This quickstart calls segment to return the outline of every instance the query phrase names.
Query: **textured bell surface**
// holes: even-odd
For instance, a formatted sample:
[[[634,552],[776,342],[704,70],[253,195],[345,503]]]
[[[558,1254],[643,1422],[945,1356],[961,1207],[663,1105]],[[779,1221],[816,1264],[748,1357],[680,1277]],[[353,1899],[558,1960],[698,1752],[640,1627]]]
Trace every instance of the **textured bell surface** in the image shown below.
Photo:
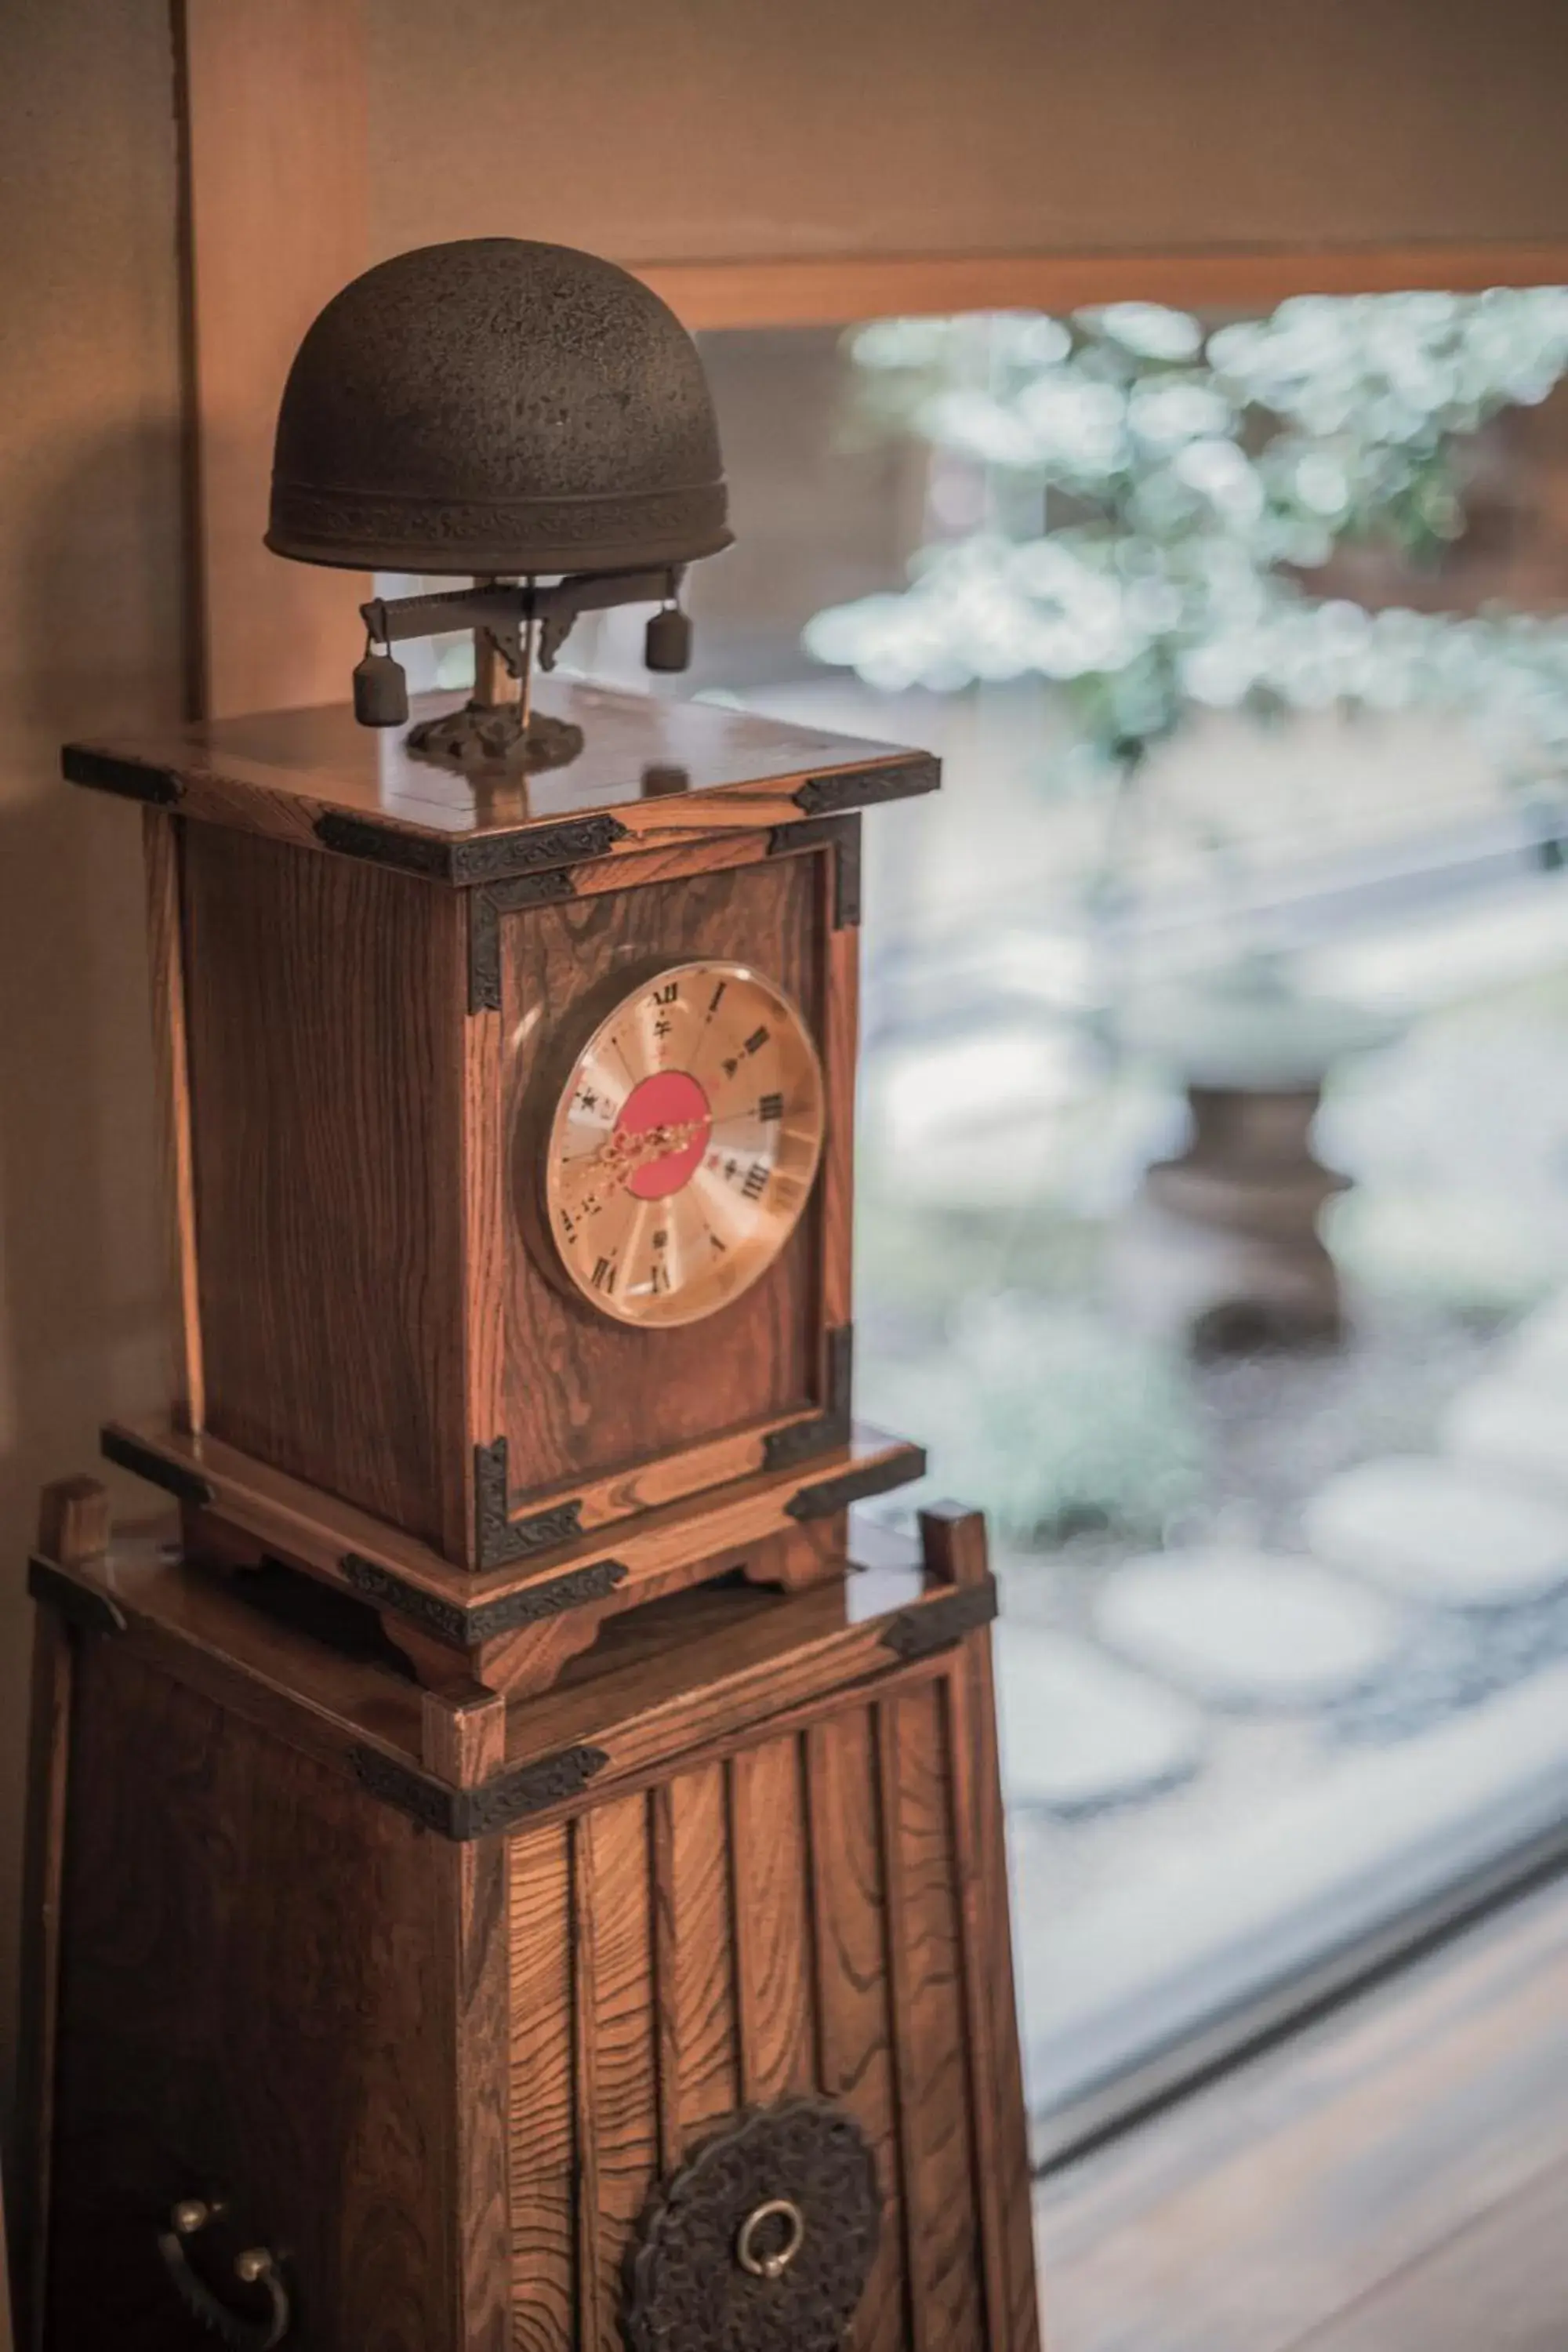
[[[326,565],[461,575],[543,575],[684,563],[728,545],[726,495],[713,406],[695,344],[666,304],[623,268],[568,247],[488,237],[422,247],[374,267],[342,289],[315,320],[297,354],[283,395],[278,427],[268,545],[279,553]]]

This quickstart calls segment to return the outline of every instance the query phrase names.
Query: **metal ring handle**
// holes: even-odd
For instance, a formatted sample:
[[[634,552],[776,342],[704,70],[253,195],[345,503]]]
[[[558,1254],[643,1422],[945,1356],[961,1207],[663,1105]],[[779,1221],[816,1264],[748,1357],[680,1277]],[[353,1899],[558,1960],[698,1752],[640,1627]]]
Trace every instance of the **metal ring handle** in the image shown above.
[[[805,2239],[805,2221],[797,2205],[786,2199],[773,2199],[758,2205],[742,2223],[737,2238],[735,2250],[737,2262],[750,2275],[772,2281],[781,2278],[800,2253]],[[773,2252],[758,2253],[755,2240],[763,2226],[771,2220],[784,2220],[787,2231],[784,2245]]]
[[[247,2249],[235,2259],[234,2273],[242,2284],[264,2288],[271,2306],[268,2316],[250,2320],[229,2310],[212,2292],[187,2260],[184,2242],[204,2228],[224,2209],[191,2199],[174,2207],[169,2226],[158,2233],[157,2246],[169,2277],[186,2309],[234,2352],[270,2352],[284,2341],[291,2322],[289,2299],[274,2254],[263,2246]]]

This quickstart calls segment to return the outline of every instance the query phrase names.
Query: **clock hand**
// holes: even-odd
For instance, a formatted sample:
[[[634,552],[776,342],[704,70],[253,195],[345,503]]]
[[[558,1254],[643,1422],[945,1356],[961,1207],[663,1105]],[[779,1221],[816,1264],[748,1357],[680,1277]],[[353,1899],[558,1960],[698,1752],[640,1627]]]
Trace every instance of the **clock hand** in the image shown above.
[[[626,1177],[654,1161],[684,1150],[711,1124],[706,1120],[663,1125],[634,1131],[616,1130],[597,1150],[564,1163],[563,1176],[585,1177],[603,1172],[615,1177]]]

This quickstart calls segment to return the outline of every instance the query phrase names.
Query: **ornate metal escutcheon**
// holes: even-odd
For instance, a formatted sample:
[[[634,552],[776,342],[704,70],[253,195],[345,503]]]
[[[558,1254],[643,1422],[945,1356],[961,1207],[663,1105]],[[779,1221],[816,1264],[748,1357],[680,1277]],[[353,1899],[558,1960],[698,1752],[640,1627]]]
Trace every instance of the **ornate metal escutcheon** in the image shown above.
[[[880,2203],[874,2155],[858,2124],[845,2109],[822,2101],[800,2097],[743,2116],[710,2139],[650,2198],[628,2265],[626,2334],[632,2352],[837,2352],[867,2284],[879,2238]]]

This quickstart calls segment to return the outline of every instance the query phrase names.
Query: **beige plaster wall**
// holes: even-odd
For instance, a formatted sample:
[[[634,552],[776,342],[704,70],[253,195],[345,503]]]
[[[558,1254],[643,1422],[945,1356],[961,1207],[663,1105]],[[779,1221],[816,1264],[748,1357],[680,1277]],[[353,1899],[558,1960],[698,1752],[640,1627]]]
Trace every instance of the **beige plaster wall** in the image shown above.
[[[64,736],[177,709],[182,695],[179,345],[173,53],[165,0],[7,0],[0,12],[0,2076],[10,2071],[20,1786],[31,1613],[22,1582],[40,1481],[94,1465],[97,1421],[110,1409],[145,1409],[163,1388],[161,1285],[136,812],[62,787],[57,749]]]
[[[379,253],[439,238],[495,232],[563,239],[636,261],[883,254],[1530,239],[1568,235],[1568,142],[1562,135],[1562,94],[1568,86],[1568,9],[1556,0],[595,0],[588,8],[535,0],[371,0],[373,227]]]

